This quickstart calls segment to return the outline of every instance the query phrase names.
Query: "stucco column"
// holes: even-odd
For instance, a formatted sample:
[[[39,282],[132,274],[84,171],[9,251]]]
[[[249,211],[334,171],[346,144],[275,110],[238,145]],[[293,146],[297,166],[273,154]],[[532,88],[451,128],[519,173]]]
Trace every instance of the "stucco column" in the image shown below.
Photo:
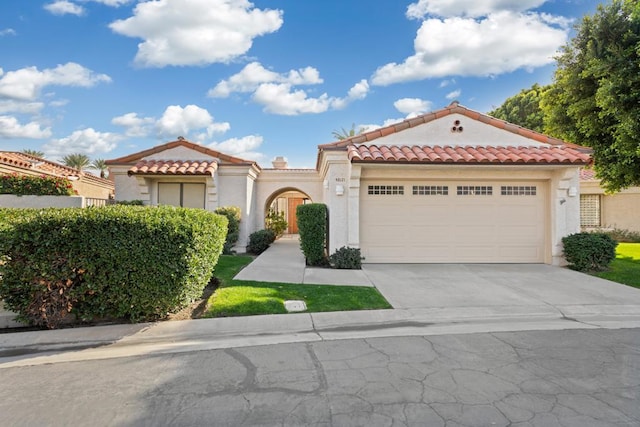
[[[150,188],[150,184],[148,179],[142,176],[136,175],[136,180],[138,185],[140,196],[140,198],[146,206],[151,204]]]
[[[566,262],[563,256],[563,251],[562,238],[566,236],[580,231],[579,194],[579,168],[573,169],[565,169],[556,173],[553,179],[556,183],[551,187],[556,189],[552,195],[551,200],[552,229],[551,231],[552,247],[552,265],[565,265]]]
[[[214,176],[206,176],[206,210],[213,211],[218,208],[218,199],[217,188],[215,182]]]
[[[351,247],[359,248],[359,236],[360,188],[361,166],[359,165],[350,164],[349,172],[348,205],[348,246]]]

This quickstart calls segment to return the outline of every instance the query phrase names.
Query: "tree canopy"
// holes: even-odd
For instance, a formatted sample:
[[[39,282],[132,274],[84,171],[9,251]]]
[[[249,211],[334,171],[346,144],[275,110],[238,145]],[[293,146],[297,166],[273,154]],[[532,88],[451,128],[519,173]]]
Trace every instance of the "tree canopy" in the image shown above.
[[[611,192],[633,185],[640,185],[640,3],[636,0],[613,0],[609,5],[600,5],[594,16],[585,16],[576,28],[577,34],[563,49],[557,60],[558,64],[553,83],[543,95],[541,104],[544,114],[545,132],[555,136],[593,149],[595,171],[603,186]]]
[[[365,129],[364,128],[360,128],[360,129],[356,131],[355,122],[349,130],[342,128],[338,131],[336,130],[332,131],[332,136],[338,140],[343,140],[354,136],[363,133]]]
[[[522,90],[516,95],[509,98],[500,106],[487,114],[508,122],[513,123],[538,132],[544,132],[543,113],[540,107],[540,102],[543,92],[549,87],[541,87],[536,83],[531,88]]]
[[[79,170],[83,170],[89,166],[91,162],[89,157],[84,154],[79,153],[70,154],[65,156],[62,160],[65,165]]]

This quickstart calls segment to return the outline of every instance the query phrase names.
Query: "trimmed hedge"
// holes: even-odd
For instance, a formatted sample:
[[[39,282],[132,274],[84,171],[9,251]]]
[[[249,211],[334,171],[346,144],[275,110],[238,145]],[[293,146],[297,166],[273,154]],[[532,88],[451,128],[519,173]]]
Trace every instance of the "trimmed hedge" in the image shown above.
[[[325,246],[327,231],[327,220],[328,214],[327,205],[320,203],[312,203],[297,206],[296,213],[301,245],[301,248],[305,256],[308,265],[314,266],[327,265],[327,260]]]
[[[216,208],[215,213],[225,216],[227,218],[228,222],[227,236],[223,248],[223,254],[228,255],[233,254],[233,248],[239,239],[239,235],[241,215],[241,208],[234,206],[230,206],[226,207]]]
[[[594,233],[584,232],[570,235],[563,238],[564,254],[570,268],[580,271],[601,271],[606,270],[613,259],[615,259],[615,252],[618,242],[614,240],[608,235],[601,233]]]
[[[250,234],[248,244],[246,249],[248,253],[252,253],[258,255],[265,251],[275,240],[276,236],[272,230],[267,229],[263,229]]]
[[[19,319],[33,324],[55,328],[70,312],[81,320],[105,318],[121,318],[135,321],[159,319],[181,308],[200,296],[211,277],[224,243],[227,226],[226,218],[204,210],[178,208],[167,206],[153,208],[129,206],[108,206],[98,209],[0,210],[0,295],[9,309],[19,314]]]
[[[24,195],[41,195],[69,196],[77,194],[69,180],[65,178],[42,175],[43,176],[33,176],[12,174],[0,175],[0,194],[9,194],[21,196]]]

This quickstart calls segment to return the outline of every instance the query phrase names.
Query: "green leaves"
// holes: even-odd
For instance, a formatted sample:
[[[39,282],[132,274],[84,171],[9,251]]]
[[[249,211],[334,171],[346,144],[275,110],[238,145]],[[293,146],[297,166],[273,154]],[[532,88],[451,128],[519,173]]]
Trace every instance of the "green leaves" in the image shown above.
[[[29,176],[14,174],[8,175],[0,175],[0,194],[25,195],[55,195],[68,196],[77,194],[69,180],[61,177],[45,176]]]
[[[301,248],[306,258],[308,265],[314,266],[325,265],[327,261],[326,256],[325,246],[327,231],[327,224],[328,212],[326,204],[316,203],[297,205],[296,213],[301,244]]]
[[[65,316],[61,310],[66,310],[84,320],[103,317],[123,318],[135,321],[156,319],[181,308],[200,296],[210,278],[226,237],[227,221],[225,217],[204,210],[178,208],[167,206],[154,208],[126,206],[111,206],[94,209],[56,209],[34,210],[0,209],[0,296],[11,310],[18,312],[24,321],[55,328]]]

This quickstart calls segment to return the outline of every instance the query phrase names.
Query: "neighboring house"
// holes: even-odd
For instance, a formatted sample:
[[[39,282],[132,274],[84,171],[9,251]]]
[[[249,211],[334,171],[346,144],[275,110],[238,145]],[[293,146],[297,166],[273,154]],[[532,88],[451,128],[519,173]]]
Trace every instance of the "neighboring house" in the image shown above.
[[[600,180],[595,177],[594,169],[582,169],[580,173],[580,219],[582,228],[587,230],[591,228],[612,228],[640,232],[640,187],[630,187],[614,194],[606,194],[604,189],[600,185]]]
[[[68,178],[71,182],[73,187],[79,195],[89,198],[104,199],[112,198],[114,194],[114,185],[111,180],[99,177],[61,164],[20,152],[12,152],[2,151],[0,154],[0,175],[7,174],[14,174],[36,176],[50,176]]]
[[[329,207],[329,249],[331,253],[342,246],[359,247],[368,263],[536,263],[563,264],[561,237],[580,231],[579,169],[591,162],[588,150],[470,110],[454,102],[446,108],[343,140],[318,146],[317,169],[287,169],[279,158],[270,169],[262,168],[254,162],[232,157],[181,139],[141,152],[107,162],[116,186],[116,200],[142,199],[149,205],[166,204],[199,207],[212,210],[220,206],[235,205],[242,209],[241,234],[238,246],[242,251],[250,233],[264,227],[264,218],[270,208],[285,209],[291,221],[291,207],[297,203],[322,202]]]

